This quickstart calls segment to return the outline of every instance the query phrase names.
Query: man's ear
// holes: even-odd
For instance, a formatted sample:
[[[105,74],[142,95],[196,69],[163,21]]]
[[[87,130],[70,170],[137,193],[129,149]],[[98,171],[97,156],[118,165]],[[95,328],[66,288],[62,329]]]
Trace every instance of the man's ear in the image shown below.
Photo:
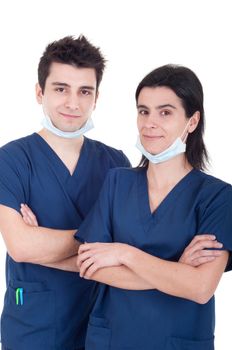
[[[39,84],[40,83],[36,83],[35,87],[36,99],[39,104],[42,104],[42,98],[43,96],[42,89]]]
[[[99,91],[97,91],[96,94],[94,108],[93,109],[97,108],[96,107],[97,102],[99,95]]]

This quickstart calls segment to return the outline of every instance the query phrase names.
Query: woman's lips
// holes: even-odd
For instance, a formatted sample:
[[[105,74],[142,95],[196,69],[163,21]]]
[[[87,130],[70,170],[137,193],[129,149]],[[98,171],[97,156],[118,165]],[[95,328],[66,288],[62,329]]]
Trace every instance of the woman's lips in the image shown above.
[[[157,140],[163,138],[163,136],[155,135],[143,135],[143,138],[153,140]]]

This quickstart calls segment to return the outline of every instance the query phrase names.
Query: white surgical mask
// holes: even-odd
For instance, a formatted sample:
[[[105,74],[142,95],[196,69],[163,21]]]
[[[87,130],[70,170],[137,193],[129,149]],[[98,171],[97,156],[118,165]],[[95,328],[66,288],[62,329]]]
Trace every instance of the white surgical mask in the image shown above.
[[[54,126],[50,118],[45,114],[45,116],[41,122],[42,126],[54,134],[60,137],[71,139],[74,139],[79,137],[86,133],[87,131],[91,130],[94,126],[93,122],[91,118],[89,118],[83,126],[79,129],[73,132],[66,132],[59,129]]]
[[[154,164],[156,164],[164,162],[182,153],[185,153],[186,149],[186,144],[185,142],[187,138],[186,130],[190,122],[190,120],[189,120],[181,136],[176,139],[167,149],[157,154],[152,154],[145,150],[145,149],[141,143],[140,138],[138,135],[136,146],[145,157]],[[183,142],[182,137],[186,134]]]

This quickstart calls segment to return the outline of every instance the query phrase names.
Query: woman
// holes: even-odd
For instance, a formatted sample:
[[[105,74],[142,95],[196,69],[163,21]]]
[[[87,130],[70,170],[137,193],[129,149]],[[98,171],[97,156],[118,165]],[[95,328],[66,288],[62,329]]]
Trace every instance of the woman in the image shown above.
[[[81,276],[107,283],[102,285],[90,317],[86,341],[86,350],[126,349],[141,350],[193,350],[214,350],[214,293],[224,270],[230,270],[229,252],[232,251],[232,190],[230,185],[203,172],[207,159],[207,153],[203,140],[204,122],[203,93],[200,81],[190,69],[181,66],[167,65],[150,72],[139,84],[136,93],[136,99],[138,114],[137,122],[139,134],[137,146],[144,155],[139,167],[134,169],[121,168],[110,171],[102,189],[99,199],[91,212],[76,234],[76,239],[88,243],[80,245],[78,261]],[[190,266],[179,261],[182,251],[197,234],[213,234],[223,245],[216,259],[212,257],[210,249],[205,251],[208,262],[198,266]]]

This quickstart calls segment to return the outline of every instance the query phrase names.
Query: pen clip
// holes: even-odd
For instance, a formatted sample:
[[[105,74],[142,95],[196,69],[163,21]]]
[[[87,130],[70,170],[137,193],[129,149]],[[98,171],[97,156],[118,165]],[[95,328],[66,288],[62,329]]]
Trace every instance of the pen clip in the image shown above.
[[[23,299],[23,288],[17,288],[16,291],[16,305],[23,305],[24,300]]]

